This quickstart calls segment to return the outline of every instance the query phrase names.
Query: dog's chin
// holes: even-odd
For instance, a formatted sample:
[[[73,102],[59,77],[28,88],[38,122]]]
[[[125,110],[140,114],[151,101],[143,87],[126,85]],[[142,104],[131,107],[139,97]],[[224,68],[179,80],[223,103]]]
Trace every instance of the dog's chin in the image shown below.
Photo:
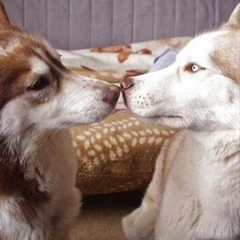
[[[103,120],[115,109],[113,108],[109,108],[102,111],[89,114],[89,112],[86,112],[86,114],[72,114],[72,116],[68,116],[60,117],[49,120],[43,121],[45,122],[40,122],[40,124],[37,124],[38,128],[41,129],[67,129],[75,127],[82,125],[92,124]]]
[[[141,114],[133,112],[136,117],[142,122],[153,125],[158,125],[170,128],[181,129],[186,127],[184,123],[183,117],[182,117],[178,115],[149,115],[141,113]]]
[[[82,124],[90,124],[102,121],[103,120],[112,112],[110,110],[109,112],[100,114],[94,116],[94,115],[88,118],[88,120],[87,118],[85,122],[82,122]]]
[[[141,122],[153,125],[158,125],[170,128],[178,129],[182,129],[187,128],[187,125],[184,119],[181,115],[171,114],[163,114],[159,115],[155,114],[149,109],[146,110],[138,108],[138,109],[132,107],[126,99],[125,100],[125,104],[126,106]]]
[[[72,120],[65,121],[60,123],[58,128],[70,128],[75,127],[81,125],[93,124],[94,123],[99,122],[105,119],[110,113],[108,114],[104,114],[90,117],[86,117],[86,118],[81,120],[80,118],[78,121],[78,119],[74,121]]]

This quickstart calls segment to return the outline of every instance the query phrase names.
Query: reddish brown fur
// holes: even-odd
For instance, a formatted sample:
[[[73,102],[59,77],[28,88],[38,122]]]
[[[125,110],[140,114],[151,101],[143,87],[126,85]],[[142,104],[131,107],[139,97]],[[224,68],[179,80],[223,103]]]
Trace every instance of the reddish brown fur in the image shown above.
[[[218,45],[218,50],[213,53],[212,58],[212,59],[215,63],[222,71],[224,75],[230,78],[235,82],[240,85],[240,40],[239,42],[240,36],[240,4],[239,4],[232,13],[228,22],[222,26],[221,26],[220,30],[225,31],[229,32],[228,33],[221,37],[221,39],[216,42],[217,47]]]
[[[48,201],[50,196],[46,193],[42,192],[38,189],[38,184],[36,180],[28,180],[24,179],[24,173],[26,170],[19,162],[19,154],[9,153],[3,138],[4,137],[0,136],[0,205],[2,197],[10,196],[14,196],[19,199],[19,203],[22,208],[22,212],[25,214],[24,218],[30,218],[30,215],[34,214],[34,208],[38,204],[42,202]],[[10,100],[26,92],[26,88],[28,83],[28,76],[30,72],[30,65],[28,62],[29,57],[37,54],[30,48],[26,47],[17,47],[14,51],[7,56],[0,56],[0,71],[1,75],[0,84],[0,109]],[[54,76],[59,78],[60,73],[53,67],[52,67],[51,71]],[[35,175],[38,175],[37,171]]]
[[[224,75],[230,78],[235,82],[240,85],[240,45],[239,41],[240,37],[240,30],[233,29],[228,26],[227,30],[231,32],[221,37],[221,40],[217,41],[217,47],[218,45],[217,51],[213,52],[212,59],[215,63],[222,71]]]
[[[0,206],[2,201],[11,196],[18,200],[19,205],[23,211],[20,211],[25,215],[21,215],[19,212],[15,212],[18,218],[23,218],[28,221],[36,214],[34,208],[39,204],[48,201],[50,197],[49,193],[45,192],[41,192],[38,187],[38,183],[35,179],[27,180],[24,177],[24,173],[26,170],[19,162],[18,155],[13,153],[9,153],[5,148],[3,140],[1,138],[0,149]],[[36,175],[39,175],[37,171],[36,170]]]
[[[1,1],[0,2],[0,45],[3,51],[0,55],[0,111],[11,100],[27,92],[27,88],[32,81],[36,80],[40,76],[33,76],[29,60],[32,57],[36,57],[47,63],[49,67],[51,76],[49,76],[53,81],[57,81],[55,94],[60,88],[60,79],[63,71],[67,71],[60,62],[49,53],[44,43],[33,37],[23,32],[14,26],[10,25],[9,21]],[[21,156],[16,152],[9,152],[6,140],[3,136],[0,136],[0,207],[10,196],[16,198],[19,209],[14,210],[17,218],[21,221],[25,219],[26,221],[30,222],[35,215],[35,209],[40,204],[49,201],[51,197],[49,193],[40,191],[38,183],[36,179],[28,179],[24,178],[24,174],[26,171],[26,167],[20,164],[20,160]],[[11,47],[11,42],[16,43],[14,42],[20,43],[12,50],[4,52],[9,46]],[[49,93],[38,96],[40,101],[45,102],[49,94]],[[41,56],[35,49],[39,49],[45,54],[46,58]],[[41,177],[36,168],[36,176]],[[0,239],[6,239],[5,237],[0,235]]]
[[[3,48],[7,48],[8,43],[13,39],[17,39],[20,43],[13,51],[9,51],[6,55],[0,55],[0,71],[1,75],[0,84],[0,109],[11,99],[22,94],[26,91],[27,86],[30,84],[30,80],[35,81],[34,77],[30,77],[31,71],[31,67],[29,61],[30,58],[35,56],[48,64],[51,74],[51,78],[57,81],[57,87],[59,91],[60,85],[59,80],[61,76],[62,71],[66,72],[67,71],[61,63],[61,62],[54,58],[45,48],[44,44],[33,38],[19,31],[16,32],[12,31],[9,32],[4,32],[0,33],[0,44]],[[46,55],[46,59],[45,59],[34,49],[40,49]],[[35,76],[36,78],[40,76]]]
[[[28,62],[23,61],[19,55],[15,52],[7,57],[1,57],[0,55],[0,71],[1,75],[0,84],[0,109],[11,99],[23,93],[25,89],[24,86],[24,76],[29,73],[30,69],[30,66]]]

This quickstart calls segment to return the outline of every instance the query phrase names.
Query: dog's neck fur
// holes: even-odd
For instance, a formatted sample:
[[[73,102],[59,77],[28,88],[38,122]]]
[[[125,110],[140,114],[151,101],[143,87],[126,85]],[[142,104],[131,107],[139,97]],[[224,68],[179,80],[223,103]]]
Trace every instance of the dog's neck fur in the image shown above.
[[[38,171],[39,159],[35,156],[38,154],[35,149],[42,149],[38,146],[42,144],[47,140],[45,139],[52,136],[53,132],[45,132],[37,131],[33,129],[29,129],[22,133],[17,134],[13,136],[0,135],[0,173],[1,171],[0,180],[0,195],[4,196],[15,195],[19,195],[25,198],[31,199],[36,203],[49,200],[49,194],[39,189],[39,180],[35,177],[39,175]],[[33,196],[33,198],[29,198],[29,196]]]
[[[239,129],[237,130],[228,131],[230,130],[223,131],[209,132],[202,132],[188,131],[187,137],[191,139],[192,144],[198,146],[201,150],[202,148],[203,154],[211,154],[215,155],[215,158],[211,158],[213,162],[214,161],[223,161],[228,162],[232,155],[233,156],[238,153],[240,154],[240,134]]]
[[[24,159],[28,159],[30,155],[31,155],[35,145],[39,145],[41,143],[41,139],[46,135],[47,135],[47,131],[40,131],[34,128],[33,126],[25,129],[25,130],[21,129],[21,131],[17,132],[7,132],[7,133],[2,130],[4,128],[3,124],[0,124],[0,161],[3,161],[12,160],[8,158],[18,159],[21,165],[27,165],[24,160]]]

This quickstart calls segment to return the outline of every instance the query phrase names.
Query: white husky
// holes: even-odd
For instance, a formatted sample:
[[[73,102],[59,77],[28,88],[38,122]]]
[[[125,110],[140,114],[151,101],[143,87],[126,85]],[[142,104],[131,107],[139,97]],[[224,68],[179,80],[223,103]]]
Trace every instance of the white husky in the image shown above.
[[[164,70],[125,80],[122,84],[122,89],[127,107],[135,114],[147,122],[185,130],[178,132],[169,144],[164,147],[156,163],[155,173],[144,198],[141,207],[122,220],[126,236],[132,240],[229,240],[235,240],[240,239],[240,5],[238,5],[231,16],[229,22],[223,26],[217,31],[201,35],[192,40],[179,54],[175,63]]]

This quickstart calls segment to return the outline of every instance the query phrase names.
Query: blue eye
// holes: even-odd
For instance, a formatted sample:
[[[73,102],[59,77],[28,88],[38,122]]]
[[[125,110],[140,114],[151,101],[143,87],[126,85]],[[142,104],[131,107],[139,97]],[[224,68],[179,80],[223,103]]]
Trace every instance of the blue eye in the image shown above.
[[[188,65],[187,66],[185,69],[186,70],[189,72],[194,73],[196,73],[200,71],[200,70],[204,70],[205,68],[202,67],[197,64],[193,63],[192,63]]]
[[[197,72],[201,70],[201,67],[199,65],[195,64],[194,63],[191,67],[191,71],[193,72]]]

